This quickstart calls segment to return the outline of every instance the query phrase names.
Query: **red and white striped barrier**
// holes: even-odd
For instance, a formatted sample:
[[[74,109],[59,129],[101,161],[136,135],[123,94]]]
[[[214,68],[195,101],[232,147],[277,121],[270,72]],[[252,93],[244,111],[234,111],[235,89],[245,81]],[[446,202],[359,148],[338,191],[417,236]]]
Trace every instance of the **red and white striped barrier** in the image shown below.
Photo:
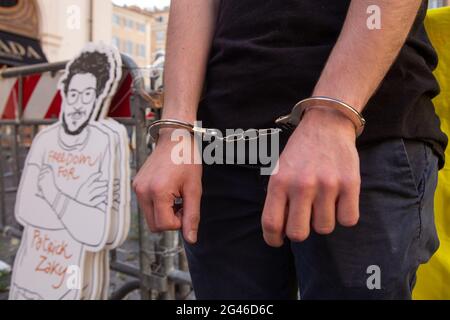
[[[61,73],[52,74],[47,72],[46,73],[27,76],[23,78],[22,103],[22,110],[18,115],[19,97],[19,78],[12,78],[0,79],[0,120],[35,120],[54,119],[58,117],[61,109],[62,99],[58,90],[57,86]],[[132,115],[130,105],[130,97],[132,93],[132,78],[130,74],[126,73],[112,102],[109,116],[119,118],[130,118]]]

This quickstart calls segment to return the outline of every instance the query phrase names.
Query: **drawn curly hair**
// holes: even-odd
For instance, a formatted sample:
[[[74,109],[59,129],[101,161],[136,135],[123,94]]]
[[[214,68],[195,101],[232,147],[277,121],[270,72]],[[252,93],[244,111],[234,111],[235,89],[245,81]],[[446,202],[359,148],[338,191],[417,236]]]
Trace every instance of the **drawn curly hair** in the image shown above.
[[[109,78],[110,78],[110,65],[107,54],[96,52],[84,52],[77,58],[72,63],[69,68],[69,72],[67,78],[63,80],[63,85],[64,93],[67,95],[70,82],[76,74],[85,74],[90,73],[94,75],[97,80],[97,85],[96,90],[97,98],[104,91]]]

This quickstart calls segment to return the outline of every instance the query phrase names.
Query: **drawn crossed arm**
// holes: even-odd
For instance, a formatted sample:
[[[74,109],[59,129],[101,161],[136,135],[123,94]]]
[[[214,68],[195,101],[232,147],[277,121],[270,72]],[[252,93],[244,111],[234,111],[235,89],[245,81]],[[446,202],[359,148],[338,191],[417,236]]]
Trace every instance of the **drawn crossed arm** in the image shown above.
[[[93,173],[80,188],[75,197],[71,197],[60,190],[56,185],[54,172],[51,167],[46,166],[41,170],[38,180],[38,186],[44,198],[62,224],[72,236],[76,240],[87,245],[95,247],[101,243],[103,239],[106,221],[106,205],[108,190],[108,181],[100,180],[102,172]]]
[[[38,180],[41,172],[41,168],[38,164],[29,163],[25,168],[22,179],[21,186],[18,190],[15,213],[16,219],[23,225],[28,225],[49,230],[56,230],[64,228],[61,222],[55,214],[52,208],[43,196],[38,185]]]

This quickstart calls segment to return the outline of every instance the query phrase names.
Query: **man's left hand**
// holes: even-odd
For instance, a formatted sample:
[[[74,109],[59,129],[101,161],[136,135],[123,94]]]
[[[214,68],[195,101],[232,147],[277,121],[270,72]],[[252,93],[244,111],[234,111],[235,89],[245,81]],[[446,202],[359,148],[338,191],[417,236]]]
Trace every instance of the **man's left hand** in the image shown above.
[[[343,226],[348,227],[355,226],[359,219],[360,170],[359,165],[359,158],[355,142],[355,128],[351,121],[337,111],[318,107],[310,110],[306,113],[301,123],[293,134],[279,160],[279,172],[270,179],[266,202],[263,213],[262,222],[265,240],[270,246],[279,247],[283,245],[285,236],[296,243],[306,240],[309,236],[312,228],[319,234],[325,235],[333,232],[337,222]]]

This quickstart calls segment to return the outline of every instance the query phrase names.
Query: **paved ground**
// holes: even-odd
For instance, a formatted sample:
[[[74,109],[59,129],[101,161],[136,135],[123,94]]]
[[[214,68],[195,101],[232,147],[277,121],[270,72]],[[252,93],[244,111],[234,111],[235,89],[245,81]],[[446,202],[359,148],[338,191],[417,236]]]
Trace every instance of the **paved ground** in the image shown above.
[[[0,260],[12,266],[13,264],[14,256],[19,244],[18,240],[11,239],[0,235]],[[0,300],[5,300],[8,296],[8,286],[10,282],[10,275],[4,274],[0,274]]]

